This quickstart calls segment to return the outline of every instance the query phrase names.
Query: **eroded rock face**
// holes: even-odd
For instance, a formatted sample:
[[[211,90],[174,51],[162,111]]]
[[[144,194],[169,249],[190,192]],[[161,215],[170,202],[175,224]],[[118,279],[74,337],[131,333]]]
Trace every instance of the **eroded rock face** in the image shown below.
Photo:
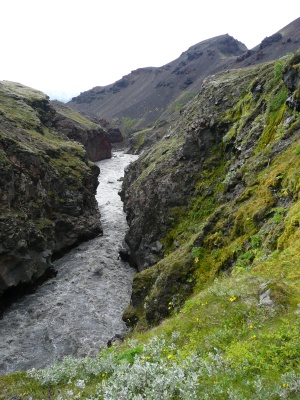
[[[124,139],[122,134],[119,128],[109,128],[108,131],[109,138],[111,143],[118,143],[123,142]]]
[[[67,136],[69,139],[77,141],[82,144],[85,148],[89,159],[94,162],[106,159],[111,158],[111,143],[110,136],[101,126],[79,114],[62,103],[57,101],[53,101],[52,104],[57,112],[54,125],[57,130]]]
[[[298,68],[286,59],[276,63],[267,63],[256,67],[228,71],[205,78],[199,93],[159,142],[140,156],[138,160],[130,166],[126,172],[121,193],[130,228],[125,238],[129,255],[139,271],[134,279],[131,305],[125,310],[124,319],[129,325],[138,324],[139,328],[157,323],[167,316],[170,308],[179,306],[191,294],[194,280],[203,282],[224,271],[229,271],[237,261],[237,256],[230,248],[232,241],[241,241],[245,249],[249,248],[252,235],[258,232],[264,236],[262,240],[269,249],[276,250],[278,235],[277,227],[272,225],[272,214],[276,207],[287,209],[292,199],[281,195],[285,191],[280,185],[282,175],[278,173],[278,177],[269,179],[267,184],[264,180],[268,174],[270,165],[281,165],[280,155],[285,152],[286,159],[293,159],[295,151],[291,145],[299,136],[299,116],[285,105],[289,90],[299,90],[295,73],[288,88],[283,84],[284,66]],[[257,176],[261,177],[261,191],[257,192]],[[193,249],[198,251],[195,257]]]
[[[286,103],[292,109],[296,111],[300,111],[300,53],[297,53],[291,60],[285,68],[283,74],[283,79],[285,84],[290,92],[289,96]]]
[[[0,101],[1,105],[0,126],[0,287],[1,306],[4,300],[4,294],[9,289],[33,284],[52,270],[51,258],[59,256],[81,241],[94,237],[102,232],[98,207],[95,198],[95,194],[98,183],[99,168],[90,162],[82,145],[72,141],[53,128],[57,114],[44,94],[19,84],[3,81],[0,85]]]

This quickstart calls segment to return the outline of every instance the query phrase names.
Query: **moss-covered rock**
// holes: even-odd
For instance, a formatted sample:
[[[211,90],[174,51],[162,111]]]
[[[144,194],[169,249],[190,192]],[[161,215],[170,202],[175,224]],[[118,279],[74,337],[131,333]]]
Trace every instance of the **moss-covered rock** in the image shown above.
[[[92,161],[99,161],[104,159],[111,158],[111,142],[109,134],[97,123],[80,114],[74,110],[66,106],[65,104],[58,101],[52,101],[51,104],[56,111],[56,116],[53,121],[53,125],[57,131],[61,132],[70,139],[77,141],[85,147],[88,157]]]
[[[289,248],[291,235],[297,235],[298,180],[299,168],[298,134],[300,117],[296,110],[289,108],[286,102],[290,89],[284,85],[285,72],[295,67],[298,55],[258,66],[239,70],[233,70],[211,76],[204,81],[200,92],[177,122],[162,139],[129,168],[125,176],[122,192],[130,228],[126,238],[132,258],[139,269],[142,278],[145,267],[159,272],[152,287],[147,286],[147,295],[136,290],[136,278],[133,287],[133,295],[140,295],[139,309],[149,323],[156,323],[167,315],[172,289],[180,293],[187,279],[198,290],[203,290],[219,273],[234,273],[252,268],[260,257],[266,257],[274,251]],[[181,301],[192,292],[190,288],[182,291]],[[199,253],[193,264],[192,247]]]
[[[78,243],[101,233],[100,215],[95,198],[95,193],[98,183],[99,168],[90,162],[82,145],[77,142],[68,140],[66,136],[54,129],[57,114],[44,94],[19,84],[3,81],[0,85],[0,200],[0,297],[9,289],[22,285],[32,285],[52,269],[51,258],[59,256]]]

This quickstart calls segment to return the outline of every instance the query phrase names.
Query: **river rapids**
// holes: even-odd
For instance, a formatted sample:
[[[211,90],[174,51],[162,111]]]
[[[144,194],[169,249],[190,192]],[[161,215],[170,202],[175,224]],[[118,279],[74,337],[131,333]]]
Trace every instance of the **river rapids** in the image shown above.
[[[96,354],[101,346],[106,346],[107,342],[116,334],[124,334],[127,328],[122,320],[122,313],[130,301],[132,282],[135,270],[119,258],[119,252],[125,233],[128,228],[121,200],[118,194],[125,167],[138,157],[120,152],[114,152],[112,158],[97,163],[101,170],[97,195],[104,234],[79,246],[54,263],[57,275],[43,284],[34,293],[24,297],[9,308],[0,321],[0,374],[5,374],[20,370],[46,367],[68,355],[79,357]]]

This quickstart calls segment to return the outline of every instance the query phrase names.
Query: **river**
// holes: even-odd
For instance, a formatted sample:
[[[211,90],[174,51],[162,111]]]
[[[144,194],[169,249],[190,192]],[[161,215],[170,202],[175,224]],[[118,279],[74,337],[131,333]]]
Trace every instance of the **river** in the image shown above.
[[[112,158],[97,163],[101,170],[96,197],[99,205],[104,234],[79,246],[54,263],[58,272],[55,278],[47,281],[32,294],[25,296],[6,311],[0,323],[0,374],[5,374],[20,370],[45,367],[67,355],[80,356],[96,354],[101,346],[106,346],[107,342],[116,334],[124,334],[127,328],[122,320],[123,312],[130,300],[134,269],[120,259],[118,252],[127,229],[127,225],[122,203],[118,194],[121,184],[120,178],[124,175],[124,168],[138,157],[116,151]]]

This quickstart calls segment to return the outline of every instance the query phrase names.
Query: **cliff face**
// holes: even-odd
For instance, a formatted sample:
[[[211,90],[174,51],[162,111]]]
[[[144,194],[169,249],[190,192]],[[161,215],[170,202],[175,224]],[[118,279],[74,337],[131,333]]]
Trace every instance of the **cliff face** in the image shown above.
[[[69,139],[77,141],[82,144],[85,148],[89,159],[94,162],[109,158],[111,158],[111,142],[109,133],[104,130],[101,126],[79,114],[65,105],[65,104],[58,101],[52,101],[51,103],[57,113],[54,123],[56,130],[66,135]]]
[[[98,183],[99,168],[90,162],[82,145],[72,141],[54,128],[58,115],[46,96],[42,93],[16,83],[1,81],[0,86],[0,253],[0,296],[3,303],[5,292],[17,287],[20,293],[24,286],[33,284],[51,271],[51,257],[57,257],[81,241],[95,236],[101,233],[100,215],[95,198],[95,193]]]
[[[199,291],[223,271],[230,272],[248,268],[278,251],[296,252],[298,240],[299,201],[298,196],[300,115],[298,109],[300,71],[298,55],[254,67],[212,75],[205,80],[198,95],[190,104],[177,123],[170,127],[168,133],[153,147],[142,155],[126,172],[121,195],[123,199],[130,227],[126,240],[132,260],[140,271],[134,279],[132,303],[123,318],[130,324],[138,323],[140,327],[157,322],[168,315],[174,305],[179,306],[196,287]]]

